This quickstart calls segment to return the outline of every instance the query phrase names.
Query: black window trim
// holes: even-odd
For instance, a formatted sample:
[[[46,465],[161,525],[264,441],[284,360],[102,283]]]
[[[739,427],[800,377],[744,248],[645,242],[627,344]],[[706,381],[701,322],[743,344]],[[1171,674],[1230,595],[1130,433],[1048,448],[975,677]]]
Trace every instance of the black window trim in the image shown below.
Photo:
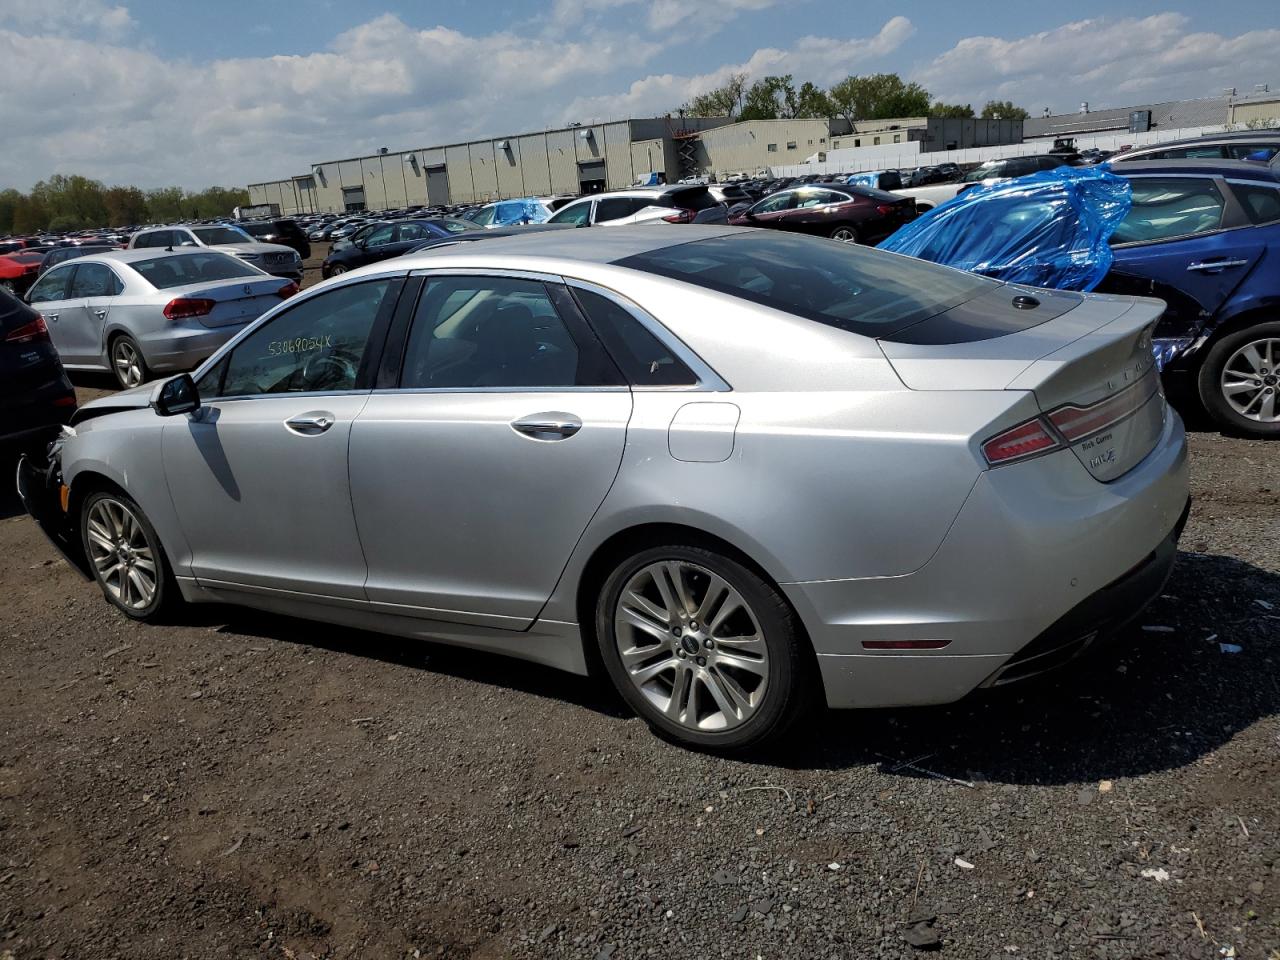
[[[531,393],[618,392],[629,391],[627,381],[568,294],[565,278],[552,274],[497,268],[459,267],[447,268],[415,269],[409,276],[406,290],[400,294],[401,308],[397,310],[386,339],[385,353],[373,389],[377,394],[500,394]],[[419,303],[431,280],[442,280],[457,277],[530,280],[542,284],[576,346],[612,374],[617,383],[600,385],[444,387],[401,386],[401,380],[410,334]]]
[[[288,314],[317,296],[291,298],[286,307],[275,313],[265,323],[253,322],[190,375],[197,382],[214,369],[220,367],[217,376],[217,391],[214,396],[202,399],[204,403],[232,401],[238,402],[262,399],[331,396],[345,396],[370,393],[375,387],[374,371],[380,369],[391,323],[402,298],[407,277],[402,273],[362,277],[357,281],[336,287],[329,287],[319,291],[318,296],[363,283],[389,281],[388,291],[371,326],[366,351],[362,357],[355,384],[350,390],[301,391],[292,392],[222,395],[230,359],[243,341],[265,326]]]

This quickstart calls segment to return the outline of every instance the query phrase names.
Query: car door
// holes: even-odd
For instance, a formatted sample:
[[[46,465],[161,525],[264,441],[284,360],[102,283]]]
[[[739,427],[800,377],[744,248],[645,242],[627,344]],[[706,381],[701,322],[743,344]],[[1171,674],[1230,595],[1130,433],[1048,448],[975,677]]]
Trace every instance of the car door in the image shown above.
[[[837,215],[840,211],[839,205],[843,202],[853,204],[852,198],[830,190],[809,187],[796,192],[795,207],[784,214],[780,222],[785,228],[799,232],[825,236],[842,220]]]
[[[382,260],[394,255],[391,249],[394,244],[396,225],[388,223],[374,228],[359,242],[363,245],[358,255],[360,264],[367,264]]]
[[[74,262],[67,262],[52,268],[39,278],[26,295],[27,302],[43,316],[52,340],[63,363],[82,363],[72,359],[71,349],[75,341],[73,330],[75,304],[70,299],[70,283],[76,266]],[[63,322],[64,312],[68,322]]]
[[[69,358],[75,363],[99,363],[106,349],[103,334],[114,297],[124,286],[109,267],[102,263],[79,261],[74,264],[74,273],[71,280],[67,303],[60,312],[58,321]]]
[[[555,224],[570,224],[581,227],[591,225],[592,208],[595,204],[595,200],[585,199],[567,205],[553,215],[547,222]]]
[[[347,468],[351,423],[366,404],[383,337],[403,279],[380,277],[340,285],[299,301],[244,337],[199,380],[202,407],[195,415],[175,418],[165,426],[162,443],[165,470],[171,496],[190,549],[193,575],[216,588],[316,596],[349,603],[363,601],[366,569],[352,513]]]
[[[766,197],[753,206],[748,212],[750,216],[745,220],[753,225],[778,228],[786,228],[785,220],[790,211],[794,209],[797,199],[798,191],[787,190],[778,192]]]
[[[1262,249],[1248,228],[1248,218],[1222,181],[1212,176],[1130,176],[1134,198],[1129,213],[1111,238],[1114,264],[1098,290],[1105,292],[1159,297],[1168,306],[1156,333],[1160,337],[1194,337],[1201,331],[1255,266]]]
[[[395,232],[392,240],[384,249],[385,251],[379,260],[402,255],[420,242],[442,236],[452,236],[446,231],[441,229],[438,233],[433,231],[425,225],[414,222],[406,222],[395,225]]]
[[[387,390],[376,391],[351,430],[350,480],[356,521],[370,570],[366,590],[370,601],[386,611],[429,619],[520,629],[529,626],[549,597],[575,545],[612,484],[620,465],[632,396],[556,278],[486,275],[428,275],[410,318],[401,368]]]

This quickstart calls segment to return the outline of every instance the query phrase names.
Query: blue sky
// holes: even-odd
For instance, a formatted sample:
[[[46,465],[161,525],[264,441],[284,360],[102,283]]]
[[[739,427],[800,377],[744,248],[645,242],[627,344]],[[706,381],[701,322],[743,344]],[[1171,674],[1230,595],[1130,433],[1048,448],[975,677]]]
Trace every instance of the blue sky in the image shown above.
[[[885,5],[824,0],[437,0],[424,2],[237,0],[0,0],[0,127],[7,132],[0,160],[0,186],[24,187],[53,172],[82,173],[110,182],[197,187],[278,178],[302,171],[315,161],[370,152],[382,144],[398,149],[590,120],[662,114],[740,70],[756,77],[782,72],[825,85],[850,73],[893,71],[923,83],[937,98],[980,105],[989,98],[1010,99],[1032,110],[1073,111],[1083,99],[1098,107],[1216,94],[1225,86],[1280,85],[1280,5],[1273,0],[1029,3],[974,0]]]

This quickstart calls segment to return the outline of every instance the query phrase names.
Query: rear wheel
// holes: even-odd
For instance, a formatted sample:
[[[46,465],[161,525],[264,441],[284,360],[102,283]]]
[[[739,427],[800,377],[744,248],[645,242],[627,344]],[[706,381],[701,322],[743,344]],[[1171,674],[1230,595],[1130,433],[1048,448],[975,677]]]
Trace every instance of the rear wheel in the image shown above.
[[[1253,326],[1221,338],[1207,353],[1199,371],[1198,382],[1199,393],[1206,410],[1223,429],[1264,437],[1280,437],[1280,321],[1271,321]]]
[[[730,752],[756,747],[785,733],[809,702],[810,672],[803,654],[804,637],[794,613],[773,585],[737,561],[704,548],[673,544],[642,550],[617,565],[604,584],[597,603],[596,632],[605,666],[623,699],[660,735],[687,745]]]
[[[86,498],[81,510],[81,536],[86,556],[89,560],[96,580],[108,601],[132,619],[156,620],[161,612],[178,602],[178,591],[158,537],[138,505],[126,495],[112,491],[97,491]]]
[[[139,386],[150,378],[150,372],[140,349],[135,341],[127,335],[121,334],[112,341],[110,349],[110,358],[112,370],[121,388],[128,389]]]
[[[839,226],[832,230],[829,238],[843,242],[854,243],[859,242],[859,235],[856,229],[850,226]]]

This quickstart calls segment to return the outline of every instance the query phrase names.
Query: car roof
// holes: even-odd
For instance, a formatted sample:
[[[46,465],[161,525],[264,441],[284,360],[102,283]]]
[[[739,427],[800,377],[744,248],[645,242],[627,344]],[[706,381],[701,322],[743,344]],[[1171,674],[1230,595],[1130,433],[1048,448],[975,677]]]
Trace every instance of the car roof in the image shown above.
[[[690,225],[644,225],[631,228],[577,228],[531,231],[491,238],[478,246],[464,243],[396,258],[396,264],[408,267],[435,267],[455,253],[499,258],[510,265],[518,258],[559,259],[602,264],[680,244],[743,232],[749,228]]]
[[[1270,183],[1280,182],[1280,171],[1271,166],[1253,161],[1206,158],[1201,159],[1151,160],[1137,160],[1113,166],[1111,172],[1124,176],[1143,174],[1147,175],[1159,173],[1213,175],[1236,179],[1247,179]]]
[[[187,246],[170,252],[164,248],[140,248],[121,250],[109,250],[76,259],[99,261],[112,261],[127,264],[139,261],[167,257],[172,257],[188,255],[208,255],[214,253],[218,253],[225,256],[234,256],[216,248],[194,247]]]
[[[1276,142],[1280,137],[1280,129],[1262,130],[1215,134],[1192,138],[1186,138],[1136,146],[1125,153],[1134,153],[1151,150],[1159,150],[1171,147],[1196,146],[1205,146],[1223,143]]]

